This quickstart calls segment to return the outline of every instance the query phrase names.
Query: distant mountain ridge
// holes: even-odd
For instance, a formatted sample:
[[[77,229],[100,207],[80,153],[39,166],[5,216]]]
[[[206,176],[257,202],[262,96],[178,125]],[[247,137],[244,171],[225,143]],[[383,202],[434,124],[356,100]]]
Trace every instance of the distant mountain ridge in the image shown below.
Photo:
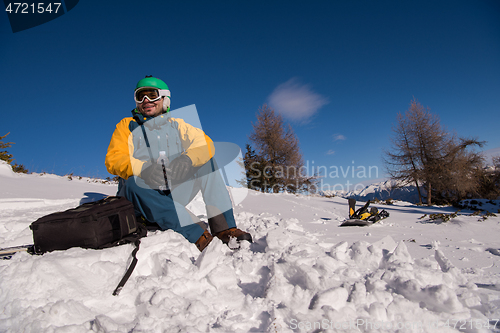
[[[415,185],[409,185],[403,186],[392,180],[386,180],[384,181],[375,183],[368,185],[362,189],[347,191],[324,191],[322,194],[326,196],[334,195],[335,196],[347,198],[353,198],[359,201],[377,200],[385,200],[390,199],[415,203],[419,201],[417,189]],[[425,195],[425,190],[421,188],[422,195]]]

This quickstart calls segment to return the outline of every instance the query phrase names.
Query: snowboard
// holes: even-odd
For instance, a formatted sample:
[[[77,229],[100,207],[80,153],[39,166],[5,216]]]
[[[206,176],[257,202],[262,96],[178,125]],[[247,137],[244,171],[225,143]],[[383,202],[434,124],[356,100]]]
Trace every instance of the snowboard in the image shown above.
[[[18,246],[3,248],[0,249],[0,259],[5,260],[11,259],[13,255],[19,252],[27,252],[32,254],[33,249],[33,245],[21,245],[23,246]]]
[[[351,198],[348,200],[349,206],[349,219],[345,220],[340,226],[342,227],[347,226],[369,226],[382,220],[389,217],[389,213],[384,210],[380,211],[376,208],[372,207],[372,209],[368,212],[368,207],[371,201],[367,201],[365,205],[361,208],[356,211],[355,208],[356,200]]]
[[[377,222],[366,221],[368,220],[352,219],[347,219],[349,220],[345,220],[340,226],[342,227],[347,226],[368,226],[373,224]]]

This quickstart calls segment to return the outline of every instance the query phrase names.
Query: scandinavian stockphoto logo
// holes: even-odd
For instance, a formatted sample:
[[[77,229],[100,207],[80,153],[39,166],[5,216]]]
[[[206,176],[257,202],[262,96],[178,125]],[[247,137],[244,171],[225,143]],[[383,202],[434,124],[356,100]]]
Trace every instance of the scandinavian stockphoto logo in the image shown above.
[[[48,2],[34,1],[21,1],[17,2],[8,0],[4,0],[5,7],[13,33],[19,32],[28,29],[32,28],[50,21],[59,17],[68,12],[76,6],[79,0],[58,0]]]

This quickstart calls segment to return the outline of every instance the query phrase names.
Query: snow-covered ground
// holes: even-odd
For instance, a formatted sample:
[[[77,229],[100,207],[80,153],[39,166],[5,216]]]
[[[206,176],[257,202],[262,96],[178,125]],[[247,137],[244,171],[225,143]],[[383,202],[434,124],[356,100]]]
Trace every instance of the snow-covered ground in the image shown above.
[[[473,211],[462,210],[451,222],[441,223],[427,219],[430,213],[453,213],[453,208],[419,207],[401,201],[390,206],[374,205],[390,212],[390,218],[369,227],[338,227],[347,214],[347,200],[340,198],[310,197],[285,194],[264,194],[252,192],[234,209],[238,226],[252,233],[255,242],[233,251],[216,239],[202,254],[180,235],[170,231],[152,232],[142,240],[137,267],[119,296],[111,296],[130,260],[131,244],[103,250],[70,249],[37,256],[21,253],[0,262],[0,332],[360,332],[500,332],[500,217],[469,216]],[[13,175],[5,164],[0,164],[0,247],[32,243],[30,223],[45,214],[74,207],[83,201],[116,193],[116,185],[95,183],[88,179],[72,179],[51,175]],[[190,205],[195,210],[201,209],[203,203],[198,199]]]

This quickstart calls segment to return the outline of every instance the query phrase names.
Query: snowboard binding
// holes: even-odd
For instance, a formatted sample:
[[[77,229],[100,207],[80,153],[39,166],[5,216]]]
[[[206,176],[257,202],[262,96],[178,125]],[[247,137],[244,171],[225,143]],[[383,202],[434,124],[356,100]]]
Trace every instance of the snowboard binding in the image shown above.
[[[372,224],[389,217],[389,213],[385,210],[380,211],[375,207],[371,207],[369,211],[368,208],[371,202],[367,200],[366,204],[357,210],[355,206],[356,204],[356,200],[351,198],[348,199],[349,207],[349,219],[340,225],[343,226],[364,226]]]

